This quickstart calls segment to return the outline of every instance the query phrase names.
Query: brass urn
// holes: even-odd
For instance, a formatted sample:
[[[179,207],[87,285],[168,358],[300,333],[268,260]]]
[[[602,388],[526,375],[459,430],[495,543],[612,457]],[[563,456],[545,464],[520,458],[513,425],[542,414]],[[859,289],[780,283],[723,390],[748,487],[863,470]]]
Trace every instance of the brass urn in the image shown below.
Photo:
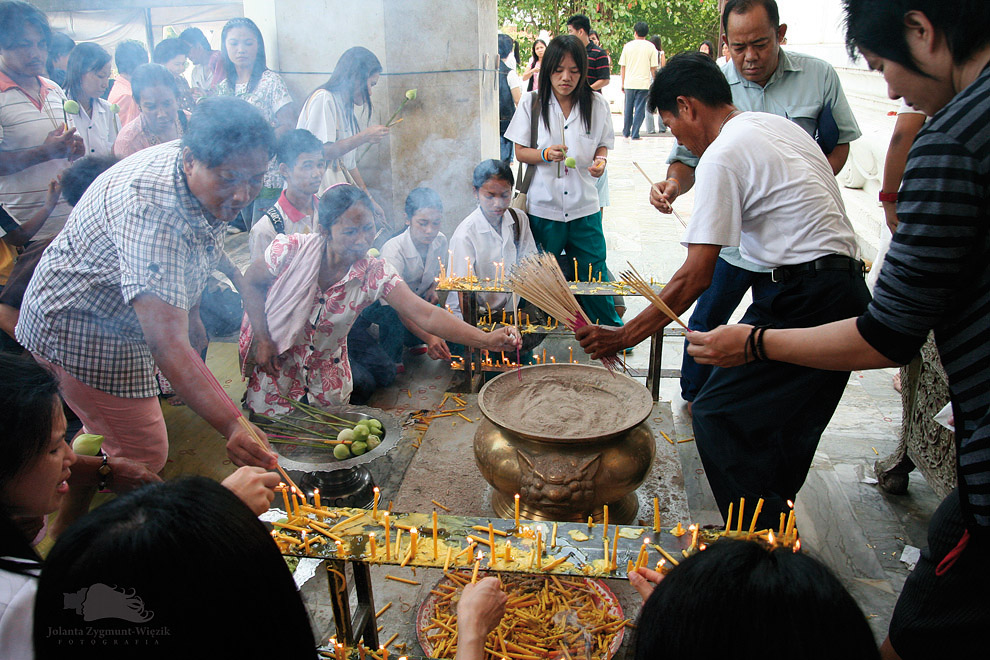
[[[604,504],[609,506],[609,521],[629,523],[635,520],[638,506],[635,490],[647,476],[655,455],[655,438],[646,422],[654,405],[647,388],[624,374],[611,374],[602,367],[582,364],[532,365],[500,375],[483,386],[478,402],[484,416],[474,438],[475,457],[482,475],[494,488],[492,503],[497,516],[510,519],[514,514],[514,496],[519,493],[521,517],[531,520],[583,521],[589,516],[601,521]]]

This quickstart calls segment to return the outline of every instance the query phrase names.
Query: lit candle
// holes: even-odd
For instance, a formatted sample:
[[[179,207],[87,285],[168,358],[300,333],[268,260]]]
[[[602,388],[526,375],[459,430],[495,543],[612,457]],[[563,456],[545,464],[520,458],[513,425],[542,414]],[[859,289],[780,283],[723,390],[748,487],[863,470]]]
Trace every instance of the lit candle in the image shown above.
[[[287,485],[281,482],[279,486],[282,492],[287,518],[292,516],[292,508],[290,505]]]
[[[638,568],[645,565],[645,561],[644,557],[645,553],[646,555],[649,539],[645,537],[642,544],[635,563],[635,567]]]
[[[573,357],[573,347],[569,347],[569,362],[574,362]]]
[[[378,511],[380,495],[380,491],[379,487],[375,486],[373,490],[374,495],[373,502],[373,518],[376,522],[378,519]]]
[[[391,560],[390,530],[390,515],[387,511],[383,513],[385,533],[384,541],[385,551],[385,558],[387,562]]]
[[[514,497],[514,520],[515,528],[519,530],[520,522],[520,496],[517,492]]]
[[[296,516],[300,515],[299,509],[298,494],[296,488],[293,486],[291,489],[291,501],[293,505],[293,509],[292,514]]]
[[[507,540],[505,545],[504,554],[504,560],[507,564],[512,561],[511,545],[511,541]]]
[[[314,488],[314,504],[317,509],[322,509],[321,504],[320,493],[318,488]]]
[[[725,532],[732,532],[733,508],[733,504],[731,501],[729,506],[728,513],[726,519],[726,525]]]
[[[761,510],[764,503],[764,499],[760,498],[757,503],[748,532],[751,536],[754,533]]]
[[[471,582],[473,584],[477,582],[477,578],[481,560],[483,558],[483,554],[480,550],[477,555],[473,570]]]
[[[341,541],[337,541],[335,542],[336,550],[336,557],[338,558],[342,558],[343,554],[343,546]]]
[[[588,270],[588,279],[589,283],[592,282],[592,272],[593,272],[592,268],[592,264],[589,263]]]
[[[699,531],[699,527],[697,524],[693,524],[688,528],[691,530],[692,534],[691,548],[693,549],[697,548],[697,544]]]
[[[653,526],[654,532],[659,532],[661,528],[659,501],[658,497],[654,497],[653,501],[654,507],[654,521]]]
[[[438,521],[437,512],[434,510],[432,513],[432,530],[433,552],[433,560],[437,560],[438,556]]]
[[[375,534],[374,532],[369,533],[370,553],[373,562],[377,557],[377,544]]]
[[[388,652],[387,648],[383,645],[380,645],[380,649],[382,657],[382,660],[388,660]]]

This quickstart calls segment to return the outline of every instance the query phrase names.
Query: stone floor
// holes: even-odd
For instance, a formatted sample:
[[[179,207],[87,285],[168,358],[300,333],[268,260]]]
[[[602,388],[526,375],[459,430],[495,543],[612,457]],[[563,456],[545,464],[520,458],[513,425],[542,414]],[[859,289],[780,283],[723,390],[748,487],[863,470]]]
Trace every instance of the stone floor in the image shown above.
[[[905,545],[924,547],[928,518],[939,500],[919,475],[913,475],[907,496],[889,496],[878,489],[872,476],[872,462],[896,448],[900,422],[900,398],[891,385],[892,370],[853,373],[838,409],[823,438],[810,475],[797,500],[797,515],[805,549],[829,565],[854,595],[869,618],[879,641],[884,637],[894,603],[909,569],[899,559]],[[674,141],[670,136],[646,136],[640,141],[624,140],[620,132],[609,160],[611,204],[606,210],[604,224],[611,270],[618,271],[630,260],[642,274],[666,282],[680,265],[687,251],[678,242],[682,230],[675,217],[658,214],[647,202],[648,184],[632,163],[637,162],[654,178],[663,178],[665,159]],[[430,500],[437,499],[461,515],[490,515],[490,491],[473,464],[472,425],[433,424],[419,449],[395,464],[407,463],[403,473],[381,476],[396,488],[383,494],[399,511],[432,510]],[[645,504],[657,493],[664,502],[667,520],[721,524],[694,442],[667,444],[658,433],[657,458],[653,472],[638,494]],[[222,446],[212,431],[186,409],[166,407],[172,445],[169,473],[195,471],[220,476],[231,468],[223,465]],[[399,415],[438,404],[452,377],[447,367],[420,356],[407,358],[405,371],[391,387],[378,393],[371,404]],[[424,594],[437,579],[433,572],[420,570],[421,588],[376,579],[377,604],[396,603],[381,619],[386,639],[395,631],[416,652],[411,621]],[[652,422],[676,441],[693,437],[690,420],[675,379],[664,379]],[[844,190],[854,223],[863,237],[864,254],[871,256],[882,215],[859,191]],[[236,374],[236,345],[219,340],[210,349],[210,366],[237,401],[243,387]],[[303,587],[318,635],[329,635],[333,625],[327,602],[325,573],[318,575]],[[680,340],[665,341],[663,367],[678,370],[682,351]],[[246,234],[230,238],[228,248],[238,265],[246,266]],[[639,605],[624,581],[612,581],[630,617]],[[629,367],[646,368],[648,357],[645,345],[628,358]],[[689,220],[694,196],[690,192],[675,204],[683,217]],[[629,298],[627,319],[645,307],[641,299]],[[564,360],[569,342],[561,342],[551,349]],[[372,574],[381,579],[385,570],[375,566]]]

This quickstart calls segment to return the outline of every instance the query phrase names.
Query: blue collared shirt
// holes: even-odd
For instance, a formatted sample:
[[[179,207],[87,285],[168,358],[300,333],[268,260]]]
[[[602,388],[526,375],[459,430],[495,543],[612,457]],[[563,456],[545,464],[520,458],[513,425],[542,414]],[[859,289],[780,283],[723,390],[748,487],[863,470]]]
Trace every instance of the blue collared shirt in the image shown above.
[[[839,78],[832,66],[823,60],[810,56],[786,51],[781,47],[777,67],[764,87],[742,77],[731,59],[720,67],[731,87],[733,103],[739,110],[765,112],[785,117],[802,127],[813,138],[817,135],[819,117],[827,103],[831,103],[831,111],[839,132],[838,144],[847,144],[860,137],[861,132],[842,89]],[[667,159],[668,164],[678,161],[695,168],[699,159],[686,148],[678,143]],[[722,258],[734,265],[750,270],[764,270],[740,257],[737,248],[725,248],[721,253]]]

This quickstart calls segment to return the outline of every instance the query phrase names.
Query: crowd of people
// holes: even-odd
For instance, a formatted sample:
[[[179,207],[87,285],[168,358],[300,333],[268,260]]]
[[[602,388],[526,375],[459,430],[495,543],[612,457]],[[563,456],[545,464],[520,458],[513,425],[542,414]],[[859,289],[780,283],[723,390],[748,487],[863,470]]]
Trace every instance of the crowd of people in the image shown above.
[[[190,607],[179,585],[212,585],[239,603],[229,625],[260,627],[274,600],[299,655],[313,655],[314,642],[305,609],[271,538],[254,517],[272,502],[276,459],[202,366],[210,336],[202,317],[203,291],[215,270],[226,274],[244,301],[240,352],[249,414],[284,415],[295,400],[326,408],[366,401],[401,370],[405,348],[443,361],[467,345],[501,352],[522,347],[513,326],[486,333],[462,321],[459,295],[440,300],[435,279],[442,266],[452,275],[494,278],[537,250],[556,255],[563,268],[610,280],[601,212],[608,203],[608,154],[615,140],[609,106],[599,91],[609,83],[611,62],[584,14],[568,19],[568,34],[537,39],[521,77],[512,40],[499,35],[500,72],[506,91],[500,158],[481,161],[469,178],[479,205],[448,238],[439,231],[445,205],[435,190],[418,186],[405,197],[405,230],[372,251],[386,215],[359,171],[359,149],[389,138],[388,126],[372,124],[372,91],[384,71],[376,55],[360,45],[344,51],[329,78],[297,106],[280,75],[267,67],[263,34],[249,18],[232,19],[221,30],[219,51],[194,27],[147,50],[138,42],[123,42],[113,51],[53,33],[45,15],[27,2],[0,1],[0,330],[0,443],[7,457],[0,469],[0,651],[7,658],[63,654],[50,627],[70,627],[87,604],[86,590],[124,582],[159,608],[160,621],[178,631],[159,651],[199,653],[216,610]],[[796,497],[851,370],[905,363],[934,328],[953,394],[960,483],[932,518],[929,548],[905,585],[879,653],[862,613],[835,578],[807,555],[724,540],[682,563],[668,578],[641,568],[629,580],[645,597],[636,642],[637,658],[697,648],[718,632],[750,649],[773,637],[804,657],[907,658],[973,650],[989,616],[979,594],[990,579],[982,559],[990,533],[987,306],[987,113],[990,109],[988,10],[979,0],[844,0],[848,49],[886,77],[891,93],[932,118],[914,137],[893,212],[891,245],[871,301],[855,237],[835,180],[860,132],[835,72],[826,62],[780,49],[787,33],[774,0],[729,0],[722,15],[723,64],[710,41],[669,60],[641,22],[617,62],[626,102],[623,135],[635,140],[654,111],[677,139],[665,180],[652,186],[650,203],[665,214],[680,195],[695,187],[695,208],[683,240],[688,255],[661,295],[676,314],[695,304],[681,378],[706,474],[723,516],[739,497],[765,500],[758,526],[772,528]],[[199,478],[160,483],[169,443],[159,398],[165,385],[227,440],[227,456],[238,469],[220,485]],[[580,300],[592,323],[576,335],[593,359],[627,351],[670,321],[652,306],[624,325],[612,297]],[[466,587],[459,605],[461,660],[481,658],[485,638],[507,608],[496,578]],[[252,263],[243,274],[223,252],[226,234],[246,230]],[[82,432],[105,438],[97,455],[76,455],[67,442],[68,413]],[[222,582],[206,566],[219,559],[245,567]],[[750,289],[754,300],[739,325],[724,325]],[[483,301],[493,313],[514,307],[508,295],[490,294]],[[47,533],[58,539],[44,562],[32,546]],[[121,496],[84,516],[101,489]],[[120,596],[140,621],[143,605],[124,592]],[[512,207],[515,190],[526,190],[525,208]],[[262,598],[248,572],[271,588]],[[241,652],[258,654],[257,638]]]

